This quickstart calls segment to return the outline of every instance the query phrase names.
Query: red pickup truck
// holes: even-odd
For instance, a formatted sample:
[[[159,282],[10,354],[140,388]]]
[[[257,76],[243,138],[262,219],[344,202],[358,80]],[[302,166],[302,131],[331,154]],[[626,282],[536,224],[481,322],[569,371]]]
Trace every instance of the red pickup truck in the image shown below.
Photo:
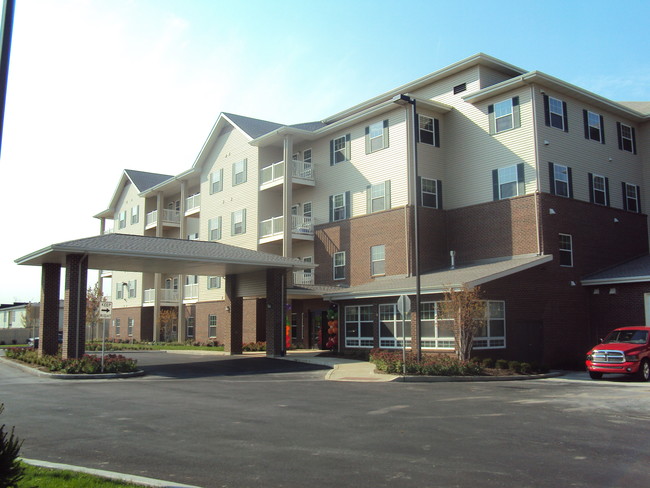
[[[587,354],[586,365],[591,379],[601,379],[603,374],[608,373],[635,375],[641,381],[648,381],[650,377],[650,327],[636,326],[634,327],[624,327],[616,329],[602,339],[600,344],[591,349]]]

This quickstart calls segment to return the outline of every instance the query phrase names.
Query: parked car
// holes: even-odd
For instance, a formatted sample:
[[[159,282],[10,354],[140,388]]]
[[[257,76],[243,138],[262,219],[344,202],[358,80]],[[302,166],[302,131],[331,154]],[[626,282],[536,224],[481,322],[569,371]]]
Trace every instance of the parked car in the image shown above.
[[[611,332],[605,339],[601,339],[601,343],[593,348],[587,353],[586,364],[591,379],[601,379],[603,375],[609,373],[634,375],[641,381],[648,381],[650,377],[650,328],[641,326],[618,328]]]
[[[33,347],[37,350],[39,343],[39,337],[31,337],[33,338],[29,338],[27,342],[28,346]],[[63,343],[63,332],[59,330],[58,335],[58,343],[61,344]]]

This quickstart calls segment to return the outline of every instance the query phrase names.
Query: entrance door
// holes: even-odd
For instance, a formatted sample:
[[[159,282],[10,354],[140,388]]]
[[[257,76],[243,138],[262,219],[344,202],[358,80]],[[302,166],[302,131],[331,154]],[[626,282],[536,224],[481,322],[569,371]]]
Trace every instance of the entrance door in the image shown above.
[[[326,329],[326,312],[321,310],[309,311],[309,347],[313,349],[325,349],[325,344],[326,340],[324,332]]]

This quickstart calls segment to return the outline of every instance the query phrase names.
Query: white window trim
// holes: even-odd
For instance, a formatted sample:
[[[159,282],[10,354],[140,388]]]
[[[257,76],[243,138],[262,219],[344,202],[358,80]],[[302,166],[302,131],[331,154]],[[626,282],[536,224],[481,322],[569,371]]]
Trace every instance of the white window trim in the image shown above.
[[[574,267],[573,253],[573,249],[572,236],[573,235],[560,233],[558,241],[559,251],[559,261],[561,267]],[[570,256],[570,264],[561,264],[562,260],[561,258],[562,254]],[[569,248],[565,248],[561,247],[562,245],[562,237],[568,237]]]
[[[607,201],[607,186],[606,179],[604,176],[596,174],[592,174],[592,189],[593,195],[592,193],[593,202],[598,205],[607,206],[608,202]],[[598,202],[596,196],[598,194],[602,194],[603,203]],[[602,189],[597,188],[596,181],[602,181]]]
[[[400,334],[402,331],[402,318],[395,304],[379,304],[379,348],[402,348],[402,343],[405,342],[405,347],[411,347],[411,336],[410,317],[406,316],[404,322],[404,333]],[[389,330],[393,331],[393,335],[383,336],[382,331],[385,324]]]
[[[548,106],[549,112],[549,122],[551,127],[559,129],[565,131],[564,122],[564,108],[563,101],[554,97],[549,96],[548,100],[549,108]],[[560,116],[560,127],[554,126],[553,118],[553,114]],[[553,109],[553,101],[558,102],[560,109],[559,113]]]
[[[419,114],[419,127],[418,142],[429,145],[436,146],[436,140],[435,125],[434,118],[423,114]],[[429,133],[431,134],[431,142],[427,142],[422,140],[422,132]],[[430,120],[431,130],[424,128],[428,123]],[[423,119],[427,119],[425,123],[423,123]]]
[[[593,140],[597,142],[602,143],[603,137],[603,130],[601,122],[601,115],[597,113],[587,110],[587,123],[589,135],[589,140]],[[597,126],[599,138],[597,139],[593,138],[591,134],[591,128]],[[597,124],[593,124],[591,120],[593,115],[597,120]]]
[[[362,315],[361,312],[361,308],[370,309],[370,317],[374,316],[372,305],[355,305],[353,306],[345,306],[344,325],[345,345],[347,347],[372,348],[374,344],[374,338],[371,336],[361,336],[362,329],[361,324],[372,322],[369,320],[361,320]],[[348,337],[347,333],[348,323],[357,325],[358,333],[356,337]],[[352,309],[356,309],[356,315],[357,319],[353,321],[348,321],[348,310]],[[374,329],[374,322],[373,327]]]
[[[223,191],[223,170],[224,169],[220,168],[210,174],[210,194],[214,194]]]
[[[485,318],[488,332],[488,336],[474,336],[473,349],[479,350],[490,349],[502,349],[506,347],[507,326],[505,302],[501,300],[485,300],[486,308],[486,316]],[[491,334],[491,320],[503,320],[503,336],[496,336]],[[502,303],[503,317],[490,317],[490,303]]]
[[[438,181],[435,179],[426,178],[422,177],[421,180],[421,198],[422,206],[428,208],[433,208],[438,209]],[[424,195],[432,195],[434,200],[434,206],[426,205]],[[429,191],[425,191],[424,181],[433,183],[434,192]]]
[[[634,141],[632,135],[632,127],[626,124],[621,123],[621,138],[622,150],[627,152],[634,153]],[[626,127],[629,131],[629,137],[624,136],[624,130]],[[629,141],[629,149],[625,149],[625,141]]]
[[[385,268],[386,266],[385,245],[378,245],[370,247],[370,260],[371,276],[375,277],[376,276],[385,276],[386,272]],[[376,272],[375,266],[379,263],[383,263],[383,270],[380,272]],[[374,252],[375,250],[379,251],[380,249],[382,250],[381,255],[381,259],[377,259]]]
[[[513,129],[515,125],[514,120],[514,109],[513,102],[511,98],[500,101],[494,104],[494,115],[495,133],[500,133],[509,130]],[[510,111],[501,115],[497,115],[497,106],[506,106],[504,105],[509,104]],[[508,127],[499,129],[499,121],[508,117],[510,117],[510,126]]]
[[[346,253],[345,251],[334,252],[332,259],[333,269],[333,280],[338,281],[345,280]],[[337,275],[336,270],[342,268],[342,276],[337,278],[336,275]],[[337,265],[337,256],[342,256],[343,260],[341,264]]]
[[[511,165],[506,167],[498,168],[497,172],[498,176],[498,182],[499,200],[502,200],[512,198],[519,196],[518,182],[517,165]],[[506,196],[502,195],[502,188],[505,184],[509,184],[514,183],[515,187],[515,191],[513,195]],[[507,169],[509,171],[514,167],[514,180],[502,181],[502,172],[505,173]]]
[[[232,185],[237,186],[246,182],[247,180],[247,160],[243,158],[243,160],[233,163],[232,168],[233,174],[233,178]]]
[[[332,221],[336,222],[337,221],[341,221],[346,219],[347,211],[345,199],[345,193],[339,193],[341,194],[336,194],[332,196]],[[336,206],[336,201],[337,197],[341,197],[342,201],[342,206]],[[337,208],[340,214],[342,211],[342,216],[339,218],[337,218]]]
[[[221,277],[219,276],[208,276],[207,285],[207,289],[211,290],[212,289],[220,289],[221,287]]]
[[[626,201],[625,205],[626,209],[632,212],[640,213],[641,211],[639,204],[639,194],[638,196],[639,189],[637,185],[632,184],[625,182],[625,193],[624,197]],[[629,200],[633,200],[635,202],[636,210],[630,210]],[[632,197],[629,196],[629,190],[631,187],[634,191],[634,196]]]
[[[553,168],[554,185],[555,195],[568,198],[570,196],[568,171],[568,167],[564,165],[554,163]],[[558,191],[558,187],[557,182],[566,183],[566,196]],[[566,181],[562,180],[563,179],[558,178],[558,171],[561,176],[562,174],[566,177]],[[561,170],[565,170],[562,172]]]
[[[208,338],[216,338],[217,336],[217,325],[218,327],[217,319],[217,315],[215,314],[209,314],[208,317]],[[210,333],[212,328],[214,328],[214,334]],[[212,325],[212,317],[214,317],[214,325]]]

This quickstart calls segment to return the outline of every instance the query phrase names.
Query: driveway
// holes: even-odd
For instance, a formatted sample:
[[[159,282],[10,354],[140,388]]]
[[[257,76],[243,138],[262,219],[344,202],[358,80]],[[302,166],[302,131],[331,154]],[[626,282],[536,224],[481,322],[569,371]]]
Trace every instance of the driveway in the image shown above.
[[[146,377],[118,380],[65,381],[34,377],[0,363],[0,400],[7,407],[1,419],[25,440],[21,454],[25,457],[139,475],[206,487],[344,487],[566,487],[646,487],[650,478],[650,385],[620,381],[592,382],[578,375],[563,378],[501,383],[360,383],[324,381],[325,371],[307,365],[259,357],[202,356],[147,352],[132,354],[148,373]]]

